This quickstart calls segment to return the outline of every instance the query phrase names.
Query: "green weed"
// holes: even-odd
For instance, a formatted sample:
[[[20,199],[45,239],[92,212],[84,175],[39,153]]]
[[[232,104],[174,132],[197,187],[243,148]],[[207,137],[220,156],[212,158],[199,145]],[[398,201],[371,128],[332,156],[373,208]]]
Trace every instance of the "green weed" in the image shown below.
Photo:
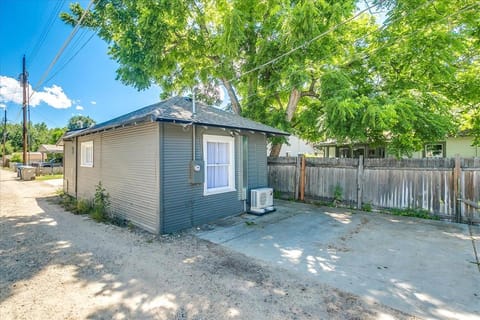
[[[76,207],[74,211],[75,214],[87,214],[91,212],[92,211],[92,207],[91,202],[88,201],[83,199],[78,199],[76,202]]]
[[[370,212],[372,211],[372,207],[371,203],[366,203],[362,204],[362,208],[361,206],[362,211]]]
[[[106,190],[102,185],[100,181],[96,187],[96,189],[93,204],[93,209],[91,212],[91,218],[99,222],[105,222],[109,220],[108,210],[110,205],[109,195]]]
[[[429,212],[428,211],[423,209],[406,208],[404,209],[391,209],[386,212],[393,215],[402,216],[413,217],[425,219],[436,220],[437,220],[441,219],[437,216],[433,215]]]
[[[337,184],[334,189],[333,192],[333,201],[332,203],[335,207],[342,202],[343,198],[343,190],[341,186]]]

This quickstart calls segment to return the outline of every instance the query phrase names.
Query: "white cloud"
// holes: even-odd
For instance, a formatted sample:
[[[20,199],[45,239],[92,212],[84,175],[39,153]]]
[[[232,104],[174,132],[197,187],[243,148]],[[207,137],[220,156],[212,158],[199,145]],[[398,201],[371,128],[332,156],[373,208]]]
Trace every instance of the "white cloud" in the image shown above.
[[[33,92],[32,88],[29,84],[29,92],[31,96],[30,102],[30,106],[34,107],[43,102],[52,107],[58,109],[65,109],[72,106],[72,101],[67,97],[62,88],[56,85],[52,85],[52,87],[44,87],[42,91]],[[0,76],[0,102],[12,102],[18,104],[22,104],[23,98],[23,90],[19,83],[16,79],[5,76]]]
[[[97,102],[92,100],[90,103],[93,105],[96,105],[97,103]]]
[[[6,105],[2,103],[0,103],[0,107],[1,109],[5,109],[6,107]]]
[[[75,109],[80,111],[85,109],[84,108],[84,107],[80,105],[77,105]]]
[[[42,101],[54,108],[59,109],[64,109],[68,108],[72,106],[72,102],[64,93],[62,88],[56,85],[51,86],[53,87],[47,88],[49,87],[44,87],[44,91],[38,92],[35,93],[29,103],[33,106],[39,105]]]
[[[0,102],[13,102],[18,104],[22,104],[22,89],[19,83],[16,79],[4,76],[0,76]]]

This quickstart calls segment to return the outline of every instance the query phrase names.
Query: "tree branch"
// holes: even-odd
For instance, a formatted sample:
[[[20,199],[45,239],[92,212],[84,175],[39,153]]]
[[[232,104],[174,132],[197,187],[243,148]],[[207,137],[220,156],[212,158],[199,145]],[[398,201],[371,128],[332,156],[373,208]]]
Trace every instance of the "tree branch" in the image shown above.
[[[300,97],[306,97],[306,96],[318,98],[320,96],[315,92],[314,88],[316,83],[318,79],[312,77],[312,81],[311,82],[308,90],[306,91],[302,91],[300,95]]]

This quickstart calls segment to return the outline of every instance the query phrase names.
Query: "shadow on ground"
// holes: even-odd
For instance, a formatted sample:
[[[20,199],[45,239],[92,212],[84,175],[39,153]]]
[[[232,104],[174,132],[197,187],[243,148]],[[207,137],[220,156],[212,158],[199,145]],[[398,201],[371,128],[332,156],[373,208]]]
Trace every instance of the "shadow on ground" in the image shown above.
[[[468,225],[464,225],[378,214],[352,213],[347,210],[331,208],[320,208],[310,205],[281,201],[277,201],[277,212],[263,217],[244,216],[244,220],[237,218],[222,222],[222,226],[210,226],[210,230],[201,231],[197,234],[202,238],[225,246],[268,263],[309,276],[313,279],[360,296],[370,301],[378,302],[421,317],[439,319],[480,319],[480,277]],[[480,235],[479,227],[471,227],[476,235]]]
[[[13,213],[0,217],[0,275],[0,313],[2,319],[25,318],[33,314],[39,315],[43,318],[132,319],[224,319],[232,318],[287,319],[335,318],[340,319],[375,318],[384,314],[393,314],[397,318],[407,318],[405,314],[373,304],[366,304],[355,296],[326,286],[305,281],[286,271],[281,272],[255,260],[187,234],[156,238],[147,233],[130,231],[126,228],[96,223],[86,217],[65,212],[52,202],[52,198],[37,198],[35,211],[28,215],[17,215]]]

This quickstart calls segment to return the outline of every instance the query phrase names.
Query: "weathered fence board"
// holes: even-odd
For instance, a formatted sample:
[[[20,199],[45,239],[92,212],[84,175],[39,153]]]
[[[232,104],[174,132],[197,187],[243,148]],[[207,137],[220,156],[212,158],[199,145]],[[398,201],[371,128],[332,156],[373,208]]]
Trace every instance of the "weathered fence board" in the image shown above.
[[[274,190],[290,198],[295,198],[296,186],[297,182],[296,171],[297,158],[287,157],[283,157],[279,158],[268,158],[268,173],[269,185],[274,186]]]
[[[454,205],[451,193],[452,177],[452,173],[447,171],[417,171],[405,169],[406,170],[371,170],[365,168],[362,188],[363,192],[362,203],[369,203],[374,206],[388,208],[421,208],[426,210],[444,215],[453,215],[453,205]]]
[[[356,184],[357,186],[356,177],[356,168],[352,167],[348,168],[344,167],[337,168],[333,167],[306,167],[306,176],[305,197],[312,199],[318,199],[325,200],[334,198],[334,193],[337,186],[341,189],[343,199],[349,202],[355,201],[357,191]]]
[[[452,159],[448,158],[434,159],[363,159],[305,158],[306,167],[304,171],[299,169],[300,160],[291,157],[287,158],[268,158],[269,185],[282,195],[297,199],[301,181],[304,181],[305,199],[334,200],[336,187],[341,190],[343,200],[351,205],[355,204],[359,207],[367,203],[374,207],[383,208],[408,208],[423,209],[435,214],[455,220],[470,221],[478,221],[480,217],[477,208],[467,204],[462,200],[467,200],[471,203],[478,203],[480,199],[480,159]]]

